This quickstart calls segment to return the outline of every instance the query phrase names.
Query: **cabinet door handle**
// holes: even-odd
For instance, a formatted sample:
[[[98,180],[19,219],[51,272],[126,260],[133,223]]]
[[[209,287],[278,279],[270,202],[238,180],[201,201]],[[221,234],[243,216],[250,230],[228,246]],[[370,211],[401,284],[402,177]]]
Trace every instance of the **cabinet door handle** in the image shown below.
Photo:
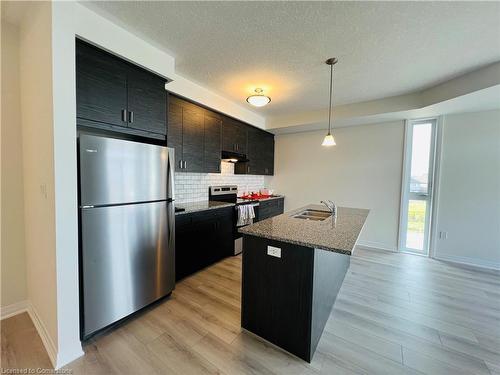
[[[183,161],[181,160],[179,160],[179,168],[182,169],[183,167]]]
[[[123,122],[127,122],[127,111],[124,109],[122,109],[121,113],[121,117]]]
[[[250,166],[247,166],[247,173],[250,173]]]
[[[129,111],[129,122],[132,123],[134,122],[134,113],[133,111]]]
[[[187,169],[187,161],[184,161],[184,169]]]

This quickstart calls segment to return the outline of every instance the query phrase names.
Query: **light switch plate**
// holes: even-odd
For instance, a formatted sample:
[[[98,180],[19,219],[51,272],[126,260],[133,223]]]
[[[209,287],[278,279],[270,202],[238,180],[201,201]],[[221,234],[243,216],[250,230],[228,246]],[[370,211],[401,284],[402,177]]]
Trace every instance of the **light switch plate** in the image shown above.
[[[272,246],[267,246],[267,254],[271,256],[278,257],[276,258],[281,258],[281,248],[276,247]]]

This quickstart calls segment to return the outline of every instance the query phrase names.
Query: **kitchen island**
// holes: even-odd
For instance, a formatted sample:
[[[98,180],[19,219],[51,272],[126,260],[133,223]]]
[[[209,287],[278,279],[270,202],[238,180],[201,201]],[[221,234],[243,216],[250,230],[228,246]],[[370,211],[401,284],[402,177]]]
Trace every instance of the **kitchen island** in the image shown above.
[[[338,207],[336,219],[332,217],[324,206],[310,205],[240,229],[243,239],[242,297],[241,322],[243,328],[303,359],[310,363],[350,263],[350,258],[370,210],[344,207]]]

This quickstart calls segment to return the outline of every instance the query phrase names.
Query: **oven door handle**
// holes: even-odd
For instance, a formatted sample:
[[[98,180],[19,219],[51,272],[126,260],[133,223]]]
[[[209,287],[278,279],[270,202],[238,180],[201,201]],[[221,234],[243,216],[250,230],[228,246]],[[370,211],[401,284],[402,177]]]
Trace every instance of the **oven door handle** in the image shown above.
[[[251,205],[253,207],[259,207],[260,205],[259,203],[255,203],[253,204],[248,204]],[[240,206],[240,205],[236,205],[235,208],[236,211],[238,209],[236,208]],[[241,204],[241,205],[245,205],[246,204]]]

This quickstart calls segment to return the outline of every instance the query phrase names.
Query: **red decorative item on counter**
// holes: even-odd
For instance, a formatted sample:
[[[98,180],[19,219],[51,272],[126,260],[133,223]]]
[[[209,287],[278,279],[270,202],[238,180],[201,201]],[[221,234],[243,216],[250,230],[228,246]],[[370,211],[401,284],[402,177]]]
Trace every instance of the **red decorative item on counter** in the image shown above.
[[[253,199],[251,200],[265,199],[270,197],[273,195],[266,195],[259,193],[253,193],[249,194],[246,194],[241,196],[240,198],[245,199]]]

